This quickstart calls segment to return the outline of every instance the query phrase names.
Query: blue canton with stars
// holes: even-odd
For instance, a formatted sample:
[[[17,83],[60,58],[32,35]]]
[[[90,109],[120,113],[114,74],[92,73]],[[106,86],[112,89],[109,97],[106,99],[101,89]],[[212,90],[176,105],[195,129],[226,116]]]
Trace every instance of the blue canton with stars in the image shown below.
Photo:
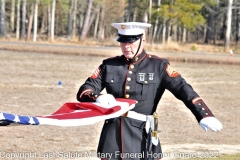
[[[29,125],[29,124],[34,125],[39,125],[39,122],[37,118],[36,117],[28,116],[24,116],[13,114],[6,113],[0,112],[0,120],[8,121],[10,123],[15,123]]]

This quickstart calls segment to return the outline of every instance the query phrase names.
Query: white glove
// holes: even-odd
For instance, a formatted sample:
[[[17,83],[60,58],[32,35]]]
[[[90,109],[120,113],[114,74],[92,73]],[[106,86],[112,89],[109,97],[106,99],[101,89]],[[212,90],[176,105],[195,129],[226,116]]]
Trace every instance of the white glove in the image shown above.
[[[215,117],[205,117],[207,118],[203,118],[200,122],[201,123],[199,123],[201,127],[205,130],[206,133],[208,128],[216,132],[221,130],[223,126]]]
[[[114,99],[113,95],[109,94],[103,94],[105,95],[100,95],[96,100],[96,102],[100,103],[102,107],[106,108],[110,108],[116,106],[117,103],[116,102],[115,97]]]

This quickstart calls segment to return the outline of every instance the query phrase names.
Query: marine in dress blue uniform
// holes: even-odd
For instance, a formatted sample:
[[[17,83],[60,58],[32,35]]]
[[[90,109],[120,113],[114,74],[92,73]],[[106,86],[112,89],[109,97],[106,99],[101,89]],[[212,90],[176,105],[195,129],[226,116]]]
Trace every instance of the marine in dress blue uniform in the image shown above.
[[[130,58],[125,54],[103,60],[102,64],[97,69],[85,82],[79,89],[77,96],[77,100],[81,102],[94,102],[99,99],[99,102],[110,103],[111,99],[110,95],[116,98],[128,98],[137,100],[138,102],[135,107],[130,112],[136,113],[132,116],[128,115],[128,113],[117,118],[109,119],[105,120],[102,130],[97,151],[106,155],[110,153],[111,157],[107,157],[107,159],[137,159],[161,159],[162,153],[160,142],[154,145],[151,141],[152,133],[151,135],[152,130],[146,130],[146,120],[137,117],[152,115],[156,112],[157,106],[165,90],[169,90],[173,95],[184,103],[191,111],[199,123],[205,130],[209,128],[215,131],[220,131],[222,128],[222,124],[215,118],[213,114],[201,98],[177,71],[169,65],[169,60],[148,54],[143,47],[145,39],[143,35],[145,29],[152,25],[145,23],[129,22],[127,23],[113,23],[112,26],[116,28],[119,36],[117,40],[123,45],[137,43],[136,52]],[[105,87],[108,95],[102,95],[101,92]],[[200,122],[206,118],[206,122],[202,123]],[[122,46],[122,52],[124,50]]]

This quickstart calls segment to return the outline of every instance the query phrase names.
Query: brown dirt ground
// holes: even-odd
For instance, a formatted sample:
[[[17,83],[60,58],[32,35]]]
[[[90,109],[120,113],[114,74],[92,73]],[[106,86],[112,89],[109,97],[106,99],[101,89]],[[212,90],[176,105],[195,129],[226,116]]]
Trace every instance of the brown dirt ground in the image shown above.
[[[240,101],[240,67],[237,59],[235,65],[228,65],[224,64],[229,56],[214,56],[213,61],[218,57],[219,64],[213,63],[188,63],[197,60],[193,58],[191,54],[173,53],[166,54],[159,52],[155,54],[165,57],[172,56],[171,63],[193,87],[205,101],[217,118],[222,122],[224,127],[222,131],[218,133],[209,131],[205,133],[193,116],[181,101],[177,100],[172,94],[166,91],[158,107],[160,135],[162,146],[164,152],[172,153],[177,150],[182,151],[218,150],[220,154],[229,154],[240,153],[240,129],[239,125]],[[75,96],[80,85],[84,82],[86,78],[92,74],[105,57],[99,56],[56,54],[8,51],[0,50],[0,111],[25,115],[42,115],[51,114],[66,102],[72,101],[76,101]],[[7,153],[35,153],[38,155],[32,159],[46,159],[45,155],[52,159],[60,159],[59,154],[64,152],[65,156],[64,159],[72,159],[69,153],[83,153],[96,150],[98,140],[102,124],[102,121],[93,125],[78,127],[35,126],[27,126],[5,127],[0,127],[0,142],[1,140],[0,153],[7,156]],[[198,54],[203,59],[207,59],[213,55]],[[184,63],[175,62],[184,58],[187,59]],[[62,81],[62,86],[57,85],[58,80]],[[231,62],[236,57],[231,57]],[[177,56],[181,58],[173,60]],[[95,159],[93,157],[84,159]],[[172,159],[168,157],[165,159]],[[112,53],[105,55],[111,55]]]

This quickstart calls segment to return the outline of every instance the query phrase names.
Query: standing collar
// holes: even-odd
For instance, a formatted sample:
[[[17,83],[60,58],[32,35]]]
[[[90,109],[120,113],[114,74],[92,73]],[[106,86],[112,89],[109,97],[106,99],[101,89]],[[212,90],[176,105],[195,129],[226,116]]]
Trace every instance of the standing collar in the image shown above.
[[[132,59],[127,59],[129,58],[124,57],[125,61],[128,61],[126,62],[132,64],[133,63],[137,63],[141,61],[145,58],[147,54],[146,53],[144,49],[141,54],[137,55],[136,57]]]

